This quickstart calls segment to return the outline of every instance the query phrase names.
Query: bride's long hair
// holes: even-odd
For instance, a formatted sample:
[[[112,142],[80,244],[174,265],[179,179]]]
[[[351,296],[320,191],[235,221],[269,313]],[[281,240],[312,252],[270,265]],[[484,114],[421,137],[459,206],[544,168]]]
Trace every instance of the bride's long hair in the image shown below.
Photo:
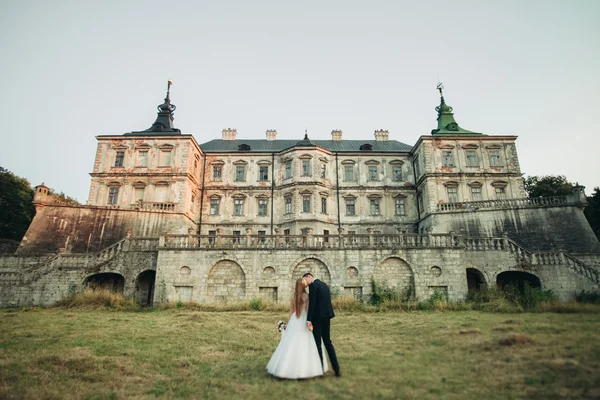
[[[305,287],[306,287],[305,283],[303,279],[298,279],[296,282],[295,286],[294,297],[294,310],[296,314],[296,318],[300,318],[301,310],[303,303],[302,295],[305,291]]]

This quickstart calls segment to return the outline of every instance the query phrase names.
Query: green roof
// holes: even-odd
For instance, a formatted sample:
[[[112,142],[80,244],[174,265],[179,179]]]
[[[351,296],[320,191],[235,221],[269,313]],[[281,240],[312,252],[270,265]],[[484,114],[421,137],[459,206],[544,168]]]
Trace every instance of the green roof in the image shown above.
[[[207,153],[226,152],[278,152],[298,146],[307,146],[304,141],[292,140],[274,140],[270,141],[265,139],[248,139],[228,140],[216,139],[199,145],[201,149]],[[406,153],[412,151],[412,146],[393,140],[384,141],[368,140],[345,140],[341,141],[323,140],[309,140],[312,145],[326,149],[335,152],[363,152],[367,153],[371,152]],[[372,150],[361,150],[361,146],[366,145],[370,145]],[[240,150],[240,145],[246,145],[250,147],[250,150]]]

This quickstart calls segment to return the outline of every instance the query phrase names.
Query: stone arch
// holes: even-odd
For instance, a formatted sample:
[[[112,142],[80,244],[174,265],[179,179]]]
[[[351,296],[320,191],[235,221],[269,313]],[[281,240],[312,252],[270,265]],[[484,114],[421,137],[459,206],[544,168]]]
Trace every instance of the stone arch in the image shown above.
[[[156,276],[156,271],[152,270],[147,270],[140,273],[137,277],[135,283],[135,298],[138,304],[145,306],[152,306],[153,302]]]
[[[105,273],[99,273],[88,276],[84,281],[84,287],[94,290],[108,290],[117,293],[124,294],[125,279],[121,274],[115,273]]]
[[[389,257],[380,263],[376,269],[373,278],[377,283],[394,289],[407,299],[413,296],[415,291],[414,284],[414,278],[412,269],[406,261],[398,257]]]
[[[471,293],[475,292],[487,286],[485,278],[481,271],[475,268],[466,268],[466,276],[467,280],[468,292]]]
[[[496,278],[496,284],[500,289],[504,289],[508,286],[512,286],[516,288],[520,293],[524,293],[526,284],[527,285],[533,288],[541,288],[541,282],[539,278],[535,275],[531,273],[522,271],[505,271],[498,274]]]
[[[309,272],[313,274],[317,278],[329,285],[331,281],[331,276],[328,268],[324,262],[320,259],[316,257],[310,256],[297,263],[294,267],[292,271],[292,278],[294,281],[301,278],[305,273]]]
[[[210,270],[207,277],[207,297],[209,302],[237,300],[244,300],[246,292],[246,274],[240,265],[234,260],[221,260],[214,264]]]

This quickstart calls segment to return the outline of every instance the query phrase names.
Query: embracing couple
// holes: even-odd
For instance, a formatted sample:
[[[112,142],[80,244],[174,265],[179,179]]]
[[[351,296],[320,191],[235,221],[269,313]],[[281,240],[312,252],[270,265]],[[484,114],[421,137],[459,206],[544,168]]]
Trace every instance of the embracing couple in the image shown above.
[[[290,302],[290,317],[280,342],[267,366],[267,372],[278,378],[291,379],[303,379],[321,376],[328,370],[327,354],[336,376],[340,378],[340,369],[334,348],[330,338],[330,320],[334,315],[329,288],[325,283],[316,278],[310,273],[308,273],[296,281],[294,294]],[[305,292],[308,287],[308,294]]]

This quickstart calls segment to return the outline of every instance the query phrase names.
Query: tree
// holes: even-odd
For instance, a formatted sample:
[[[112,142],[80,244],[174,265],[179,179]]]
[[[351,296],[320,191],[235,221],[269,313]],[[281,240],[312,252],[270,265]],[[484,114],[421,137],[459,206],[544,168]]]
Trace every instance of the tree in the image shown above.
[[[55,201],[59,203],[73,205],[80,205],[80,203],[75,199],[67,195],[63,192],[57,193],[54,190],[49,188],[48,193],[53,196]]]
[[[34,207],[32,203],[34,191],[27,179],[18,176],[4,168],[0,167],[0,238],[20,241],[26,232],[35,213]]]
[[[546,176],[531,176],[524,178],[524,188],[530,198],[560,196],[567,195],[572,193],[573,184],[567,180],[565,176],[555,176],[550,175]]]
[[[597,238],[600,240],[600,188],[595,186],[593,195],[587,197],[588,204],[584,211],[584,214]]]

